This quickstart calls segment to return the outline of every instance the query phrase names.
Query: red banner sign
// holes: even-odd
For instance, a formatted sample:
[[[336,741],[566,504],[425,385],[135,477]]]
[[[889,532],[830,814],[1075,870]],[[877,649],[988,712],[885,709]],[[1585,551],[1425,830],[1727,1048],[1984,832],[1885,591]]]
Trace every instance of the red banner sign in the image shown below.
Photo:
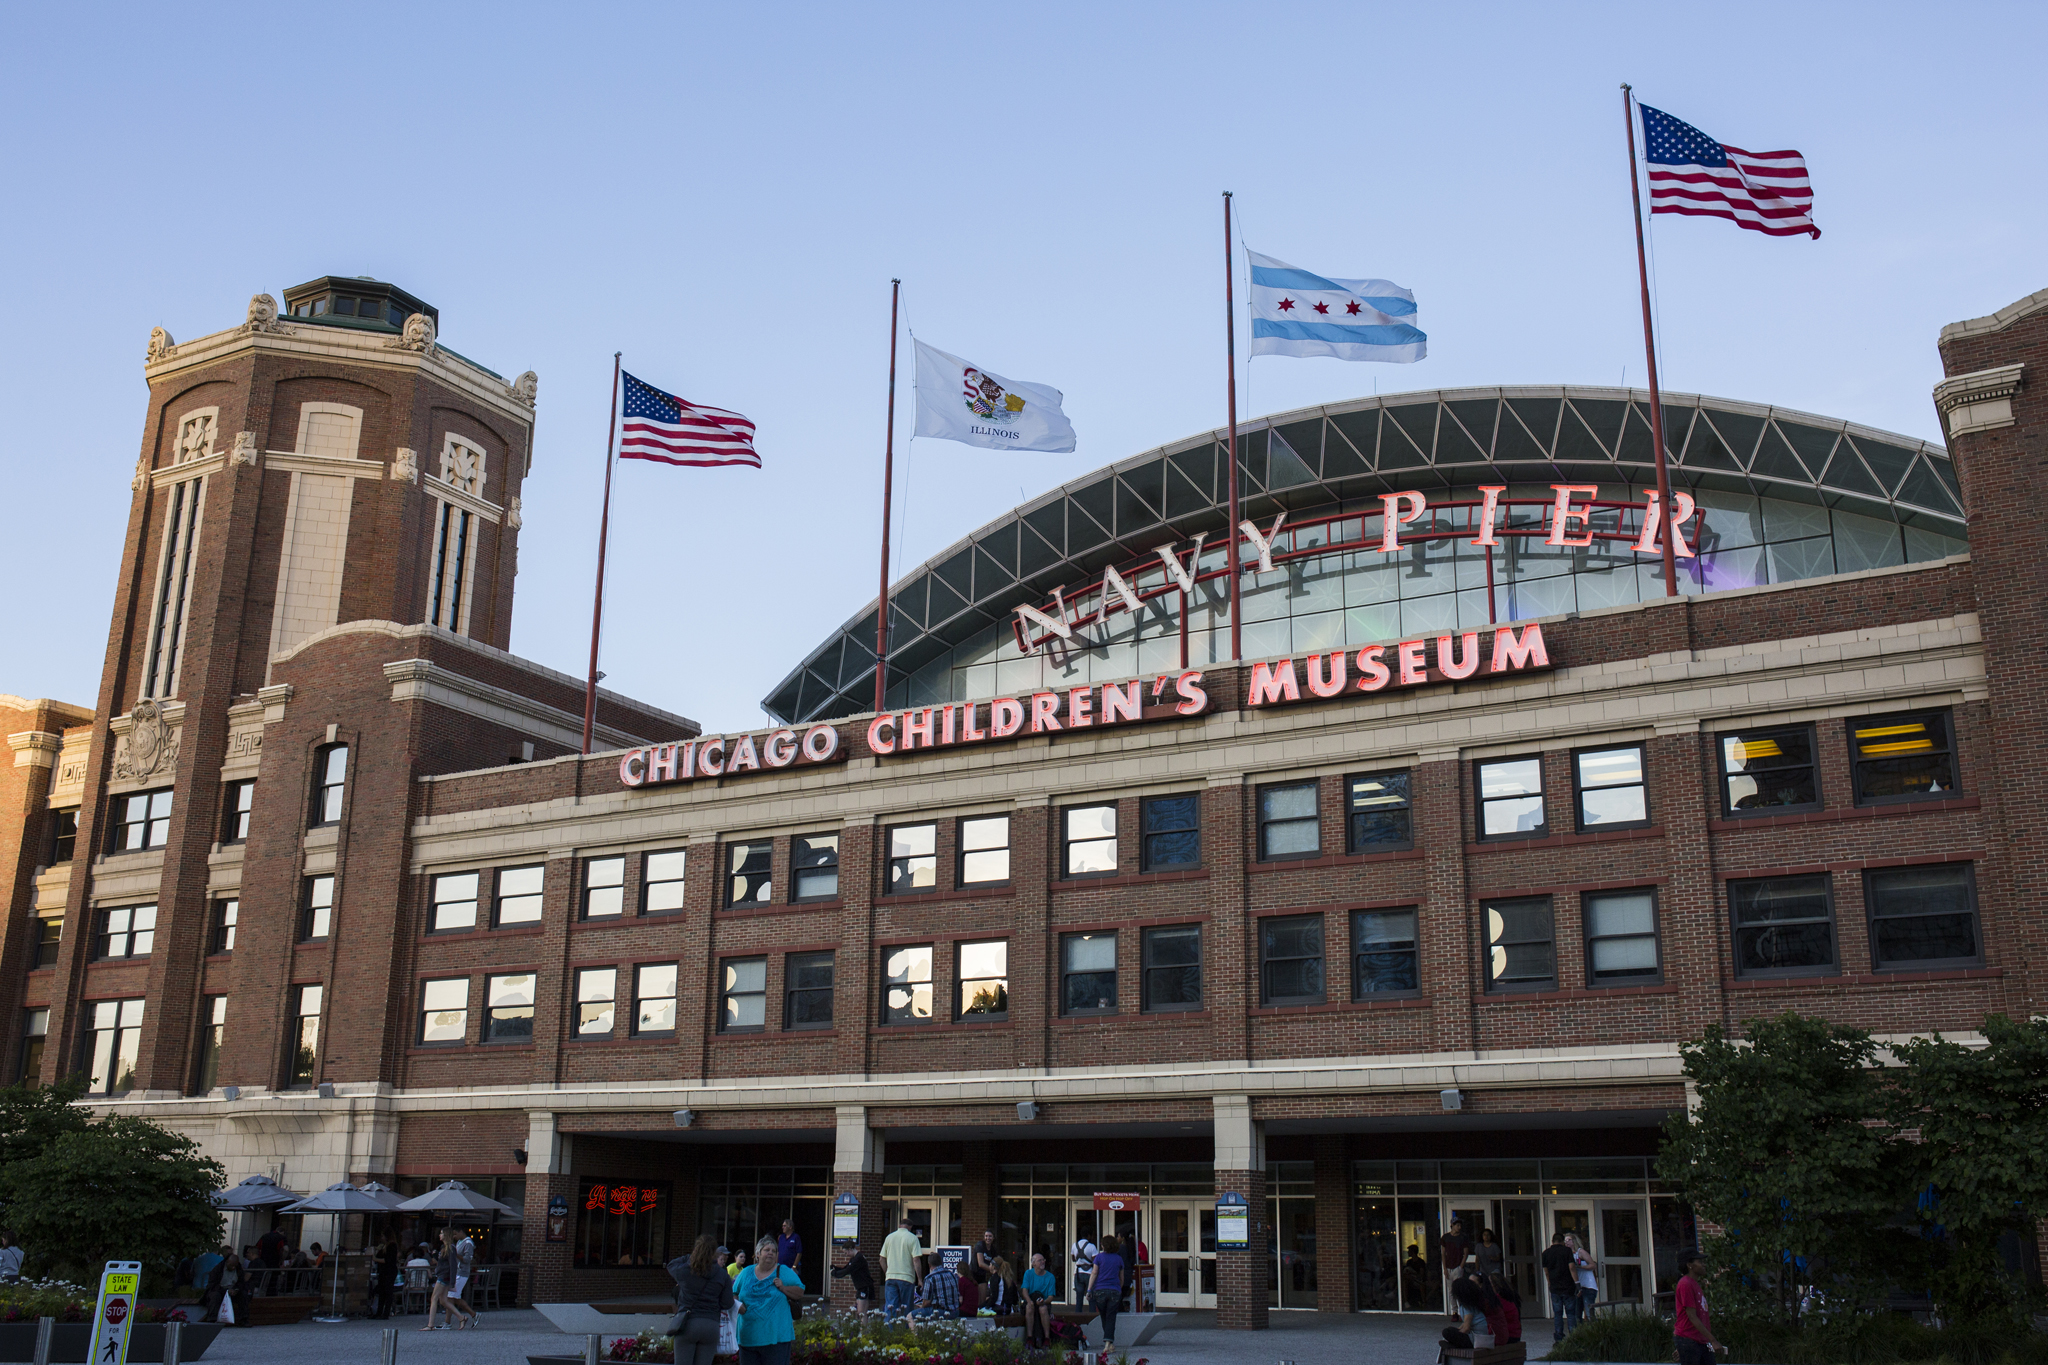
[[[1141,1195],[1135,1192],[1098,1192],[1093,1195],[1095,1210],[1100,1211],[1136,1213],[1140,1209]]]

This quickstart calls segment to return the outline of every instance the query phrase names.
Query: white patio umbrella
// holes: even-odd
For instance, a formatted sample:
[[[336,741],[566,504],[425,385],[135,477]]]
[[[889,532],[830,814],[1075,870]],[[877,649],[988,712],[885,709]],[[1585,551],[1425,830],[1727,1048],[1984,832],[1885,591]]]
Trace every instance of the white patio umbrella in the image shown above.
[[[395,1205],[398,1211],[413,1212],[483,1212],[513,1214],[521,1211],[474,1191],[459,1181],[449,1180],[429,1192]]]
[[[287,1206],[281,1211],[297,1213],[328,1213],[337,1217],[333,1254],[335,1266],[334,1285],[329,1314],[314,1319],[323,1322],[341,1322],[346,1320],[339,1303],[341,1267],[341,1218],[350,1213],[389,1213],[401,1207],[396,1194],[373,1181],[360,1188],[343,1181],[335,1183],[319,1193]]]

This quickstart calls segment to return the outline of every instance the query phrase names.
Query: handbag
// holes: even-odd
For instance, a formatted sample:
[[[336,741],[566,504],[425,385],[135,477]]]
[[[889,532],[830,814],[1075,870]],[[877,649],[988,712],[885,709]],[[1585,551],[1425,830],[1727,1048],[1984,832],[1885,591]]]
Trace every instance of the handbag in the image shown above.
[[[680,1338],[684,1333],[690,1319],[690,1310],[685,1308],[676,1312],[672,1317],[664,1330],[664,1334],[672,1338]]]

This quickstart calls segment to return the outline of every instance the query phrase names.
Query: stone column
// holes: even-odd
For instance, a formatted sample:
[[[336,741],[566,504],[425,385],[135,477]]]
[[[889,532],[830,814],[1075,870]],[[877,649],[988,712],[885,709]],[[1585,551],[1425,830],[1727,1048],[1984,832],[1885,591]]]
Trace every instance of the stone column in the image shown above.
[[[1250,1116],[1250,1097],[1243,1094],[1219,1094],[1214,1097],[1214,1175],[1216,1194],[1233,1193],[1243,1196],[1249,1205],[1249,1244],[1247,1249],[1217,1249],[1217,1325],[1224,1328],[1262,1330],[1268,1326],[1268,1208],[1264,1125]]]
[[[883,1270],[880,1245],[890,1229],[884,1225],[883,1174],[886,1150],[885,1136],[869,1127],[865,1105],[837,1106],[833,1180],[835,1197],[850,1193],[860,1201],[858,1247],[831,1245],[830,1264],[836,1268],[849,1263],[856,1249],[865,1254],[878,1298],[882,1292]],[[827,1292],[836,1306],[851,1306],[855,1297],[850,1281],[828,1280]],[[828,1213],[827,1237],[830,1241],[832,1215]]]

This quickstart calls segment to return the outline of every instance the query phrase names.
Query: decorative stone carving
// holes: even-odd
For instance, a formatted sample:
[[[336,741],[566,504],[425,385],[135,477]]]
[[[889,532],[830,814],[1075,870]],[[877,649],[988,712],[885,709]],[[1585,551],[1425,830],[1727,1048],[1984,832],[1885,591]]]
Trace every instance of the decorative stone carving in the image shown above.
[[[149,477],[151,467],[151,462],[148,454],[144,453],[138,460],[131,481],[131,491],[140,493]]]
[[[242,330],[247,333],[289,334],[293,329],[281,320],[275,299],[267,293],[260,293],[252,296],[249,304],[247,320]]]
[[[158,326],[151,329],[146,357],[146,364],[153,364],[175,357],[177,344],[165,328]]]
[[[63,761],[60,766],[55,783],[55,787],[75,786],[83,783],[85,772],[85,761],[83,757]]]
[[[535,406],[537,395],[537,373],[530,370],[523,373],[507,386],[508,394],[513,400],[529,407]]]
[[[236,435],[233,457],[235,463],[251,466],[255,466],[258,462],[259,449],[256,434],[250,431],[241,431]]]
[[[129,733],[118,743],[114,763],[114,776],[118,779],[141,779],[174,766],[178,756],[180,731],[171,728],[165,720],[160,704],[152,699],[138,702],[132,713]]]
[[[227,756],[229,760],[246,759],[260,756],[263,739],[263,731],[258,729],[233,732],[229,737]]]
[[[417,455],[413,449],[400,447],[397,451],[392,467],[392,479],[417,484],[419,475]]]
[[[414,313],[406,319],[401,337],[385,342],[387,348],[402,349],[430,355],[435,347],[436,332],[433,320],[425,313]]]
[[[441,452],[440,478],[458,491],[478,497],[482,497],[485,478],[485,458],[483,452],[451,439]]]
[[[182,424],[176,441],[175,463],[182,464],[204,459],[211,455],[216,432],[216,420],[212,412],[203,412],[185,420]]]
[[[508,507],[505,517],[505,523],[511,530],[519,530],[523,524],[522,503],[519,495],[515,495],[510,498]]]

